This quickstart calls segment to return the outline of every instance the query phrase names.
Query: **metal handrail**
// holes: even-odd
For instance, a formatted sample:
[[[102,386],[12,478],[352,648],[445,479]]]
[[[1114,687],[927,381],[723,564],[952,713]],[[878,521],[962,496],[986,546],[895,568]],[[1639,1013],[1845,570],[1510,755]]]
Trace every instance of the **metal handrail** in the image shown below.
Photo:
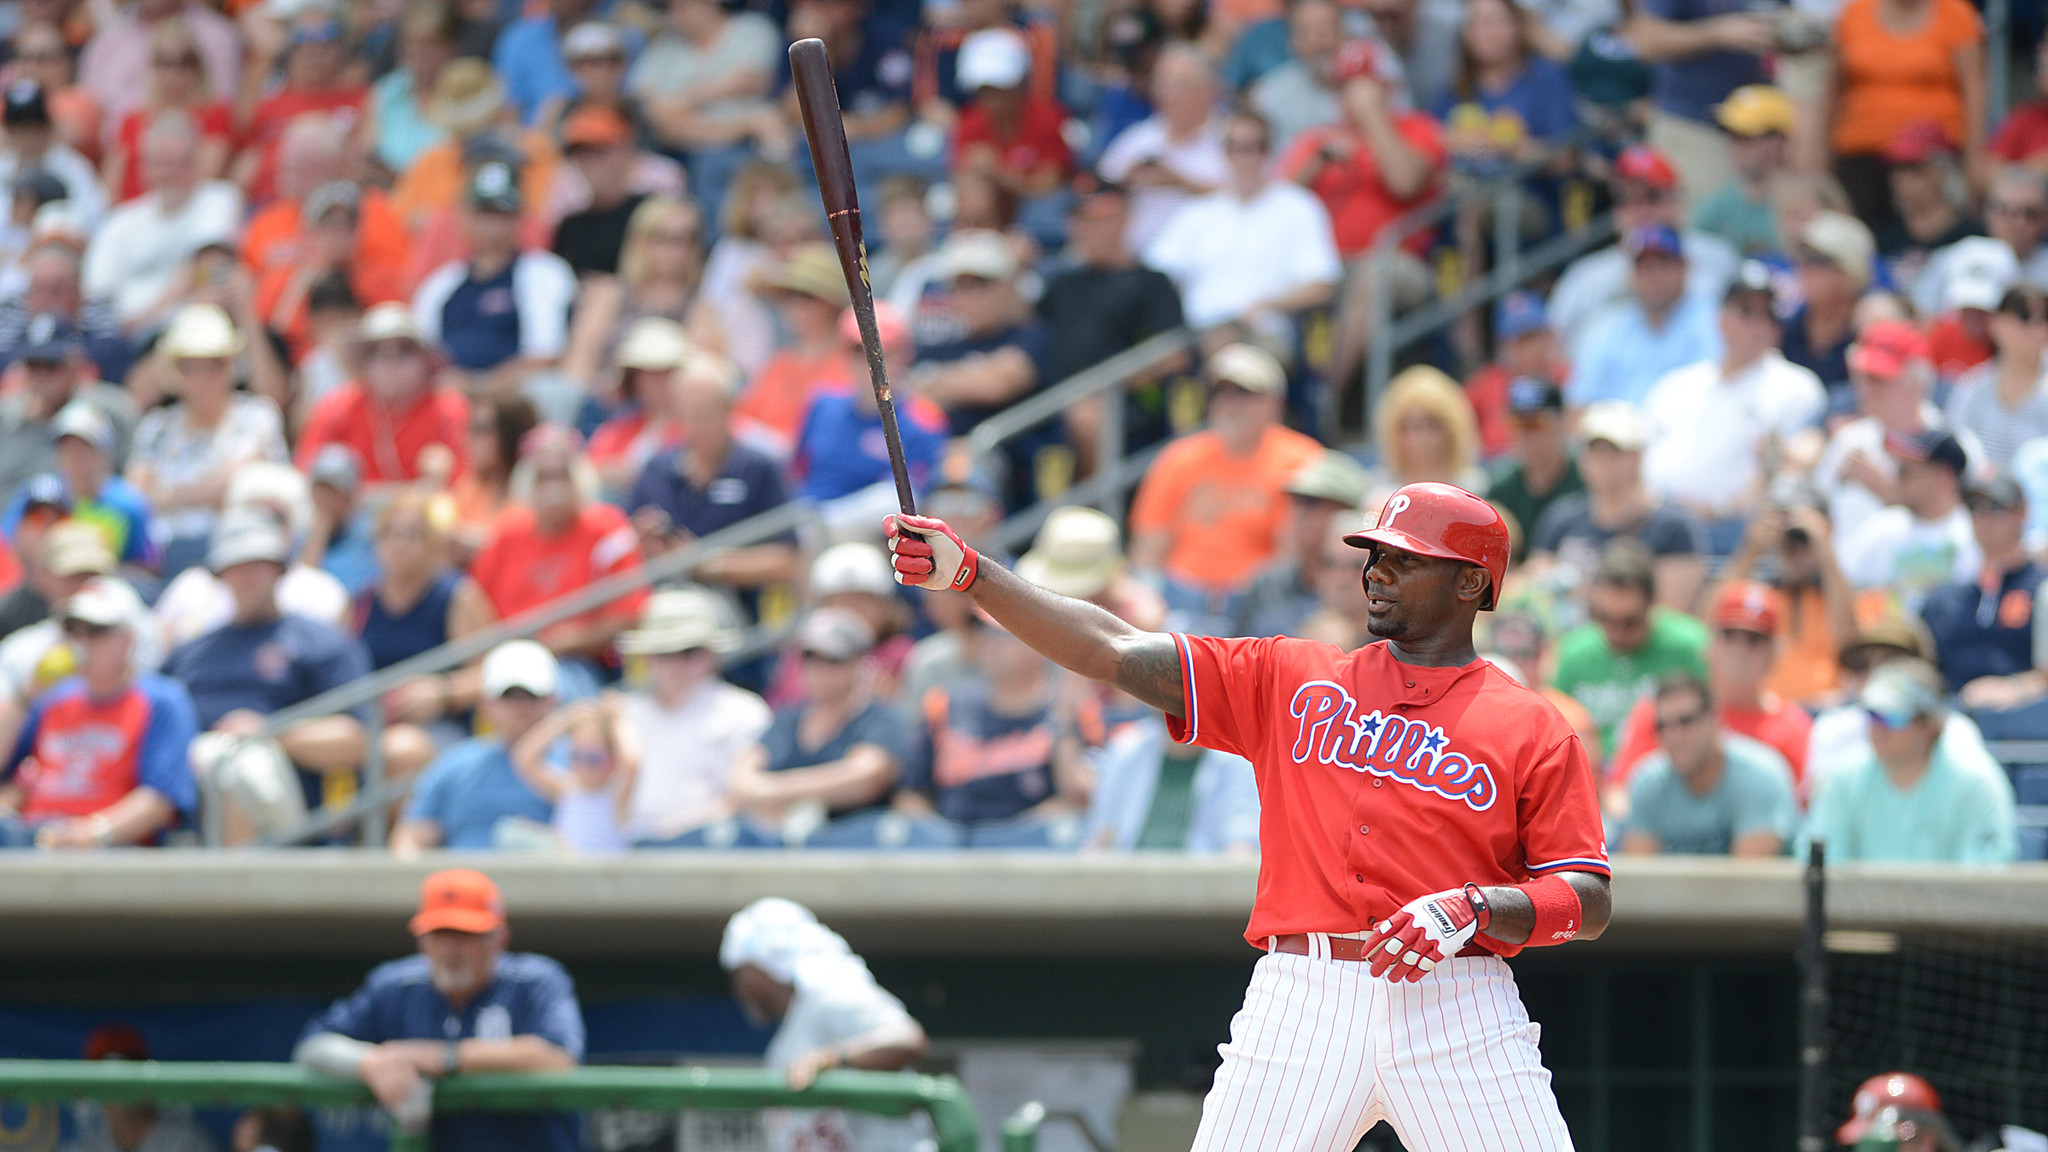
[[[675,1109],[753,1109],[769,1107],[835,1107],[893,1117],[920,1110],[929,1114],[940,1152],[976,1152],[980,1138],[979,1118],[961,1083],[954,1077],[839,1070],[824,1071],[806,1090],[792,1090],[783,1076],[771,1070],[691,1067],[589,1066],[565,1072],[460,1074],[435,1080],[433,1102],[435,1113],[577,1111],[600,1108]],[[242,1063],[0,1060],[0,1098],[27,1103],[63,1103],[79,1099],[124,1104],[262,1107],[295,1104],[342,1107],[375,1103],[361,1081],[322,1076],[292,1063]],[[392,1152],[429,1152],[429,1135],[394,1133]],[[1035,1132],[1010,1136],[1006,1128],[1006,1150],[1030,1152]]]

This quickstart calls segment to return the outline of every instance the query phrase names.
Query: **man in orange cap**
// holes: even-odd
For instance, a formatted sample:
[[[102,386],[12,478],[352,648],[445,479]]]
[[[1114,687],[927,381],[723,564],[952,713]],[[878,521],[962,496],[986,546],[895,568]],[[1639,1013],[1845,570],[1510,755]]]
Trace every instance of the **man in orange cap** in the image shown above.
[[[463,1072],[555,1071],[574,1067],[582,1057],[586,1032],[570,978],[557,962],[538,955],[506,952],[509,934],[498,889],[484,873],[467,869],[449,869],[424,878],[418,910],[408,925],[418,944],[418,954],[378,966],[355,993],[339,1001],[309,1025],[293,1056],[299,1063],[324,1074],[362,1079],[402,1128],[416,1132],[431,1123],[433,1147],[456,1152],[577,1152],[582,1147],[576,1118],[561,1113],[432,1115],[432,1080]]]

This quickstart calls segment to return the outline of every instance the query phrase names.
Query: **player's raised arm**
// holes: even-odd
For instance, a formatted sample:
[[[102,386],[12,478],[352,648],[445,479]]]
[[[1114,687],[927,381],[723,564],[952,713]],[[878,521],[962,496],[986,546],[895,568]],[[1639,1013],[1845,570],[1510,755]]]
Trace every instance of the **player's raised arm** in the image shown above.
[[[1036,651],[1071,671],[1115,686],[1169,714],[1180,717],[1186,707],[1182,665],[1176,644],[1171,634],[1141,631],[1096,605],[1051,593],[982,558],[940,519],[899,515],[889,517],[885,525],[897,581],[910,586],[965,592],[997,622]]]

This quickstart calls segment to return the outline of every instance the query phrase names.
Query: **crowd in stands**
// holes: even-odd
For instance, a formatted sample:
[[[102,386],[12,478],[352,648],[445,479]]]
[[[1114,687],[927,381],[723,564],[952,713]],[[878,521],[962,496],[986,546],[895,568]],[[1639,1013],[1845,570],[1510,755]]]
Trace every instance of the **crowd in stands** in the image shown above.
[[[896,492],[858,328],[824,223],[783,45],[808,35],[826,42],[868,219],[879,337],[919,503],[995,555],[1005,517],[1039,510],[1020,573],[1144,627],[1368,644],[1359,556],[1340,542],[1404,482],[1447,481],[1487,495],[1512,524],[1516,564],[1484,629],[1485,653],[1548,696],[1582,732],[1618,850],[1773,855],[1821,837],[1837,857],[1988,862],[2041,854],[2048,765],[2001,764],[1991,750],[2048,736],[2048,613],[2036,613],[2048,523],[2048,102],[1990,90],[1987,61],[2004,54],[2048,94],[2048,53],[1959,0],[1822,0],[1783,7],[1674,0],[1120,0],[1096,7],[1021,0],[407,0],[23,0],[0,16],[0,698],[0,845],[57,848],[272,839],[358,797],[368,763],[405,793],[389,816],[392,848],[614,852],[634,847],[978,847],[1256,852],[1257,794],[1250,764],[1172,743],[1157,712],[1052,667],[957,595],[899,589],[879,545]],[[310,714],[301,703],[657,561],[669,576],[353,708]],[[986,451],[966,438],[1002,410],[1164,332],[1177,349]],[[1557,236],[1581,254],[1398,348],[1384,325]],[[1129,458],[1145,461],[1136,491],[1080,507],[1068,493]],[[724,548],[698,540],[791,507],[788,526]]]

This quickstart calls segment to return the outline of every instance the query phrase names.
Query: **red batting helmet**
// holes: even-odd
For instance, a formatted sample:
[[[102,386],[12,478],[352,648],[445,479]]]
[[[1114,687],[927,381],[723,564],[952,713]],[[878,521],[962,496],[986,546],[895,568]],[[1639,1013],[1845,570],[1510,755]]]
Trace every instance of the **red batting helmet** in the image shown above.
[[[1496,603],[1510,557],[1509,533],[1501,515],[1480,496],[1446,483],[1424,482],[1405,485],[1388,498],[1374,528],[1347,534],[1343,541],[1355,547],[1370,549],[1382,544],[1417,554],[1466,562],[1485,569],[1491,581],[1480,608],[1490,611]]]
[[[1888,1106],[1923,1113],[1941,1114],[1941,1103],[1936,1091],[1925,1079],[1910,1073],[1892,1072],[1870,1077],[1859,1086],[1853,1098],[1851,1118],[1838,1129],[1837,1140],[1839,1144],[1853,1144],[1861,1140],[1881,1110]]]

